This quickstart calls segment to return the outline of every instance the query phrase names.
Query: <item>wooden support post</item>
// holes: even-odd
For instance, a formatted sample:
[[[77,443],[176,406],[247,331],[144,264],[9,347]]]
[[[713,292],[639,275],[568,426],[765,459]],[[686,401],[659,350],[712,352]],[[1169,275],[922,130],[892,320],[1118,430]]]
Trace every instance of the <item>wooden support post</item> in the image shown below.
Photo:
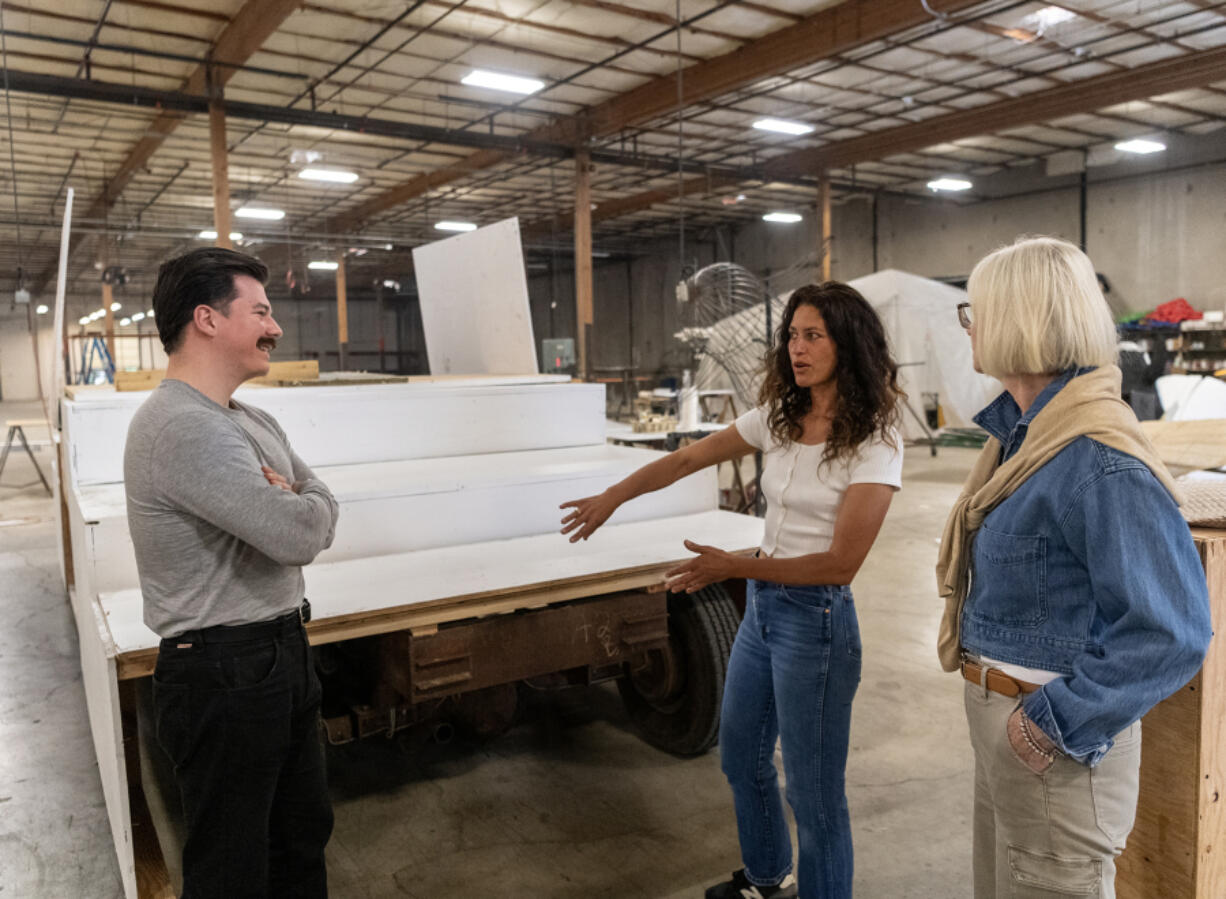
[[[233,244],[230,238],[231,224],[230,195],[228,181],[228,156],[226,136],[226,123],[224,103],[219,88],[216,96],[209,104],[209,126],[212,172],[215,229],[217,234],[216,243],[218,247],[233,249]]]
[[[343,250],[337,259],[338,265],[335,278],[337,299],[338,343],[339,351],[339,370],[345,371],[347,364],[348,325],[346,285],[346,260]]]
[[[102,282],[102,302],[104,313],[104,327],[105,343],[112,360],[116,362],[116,369],[118,369],[115,347],[115,321],[112,309],[113,299],[113,291],[111,283]]]
[[[831,279],[832,226],[831,221],[831,185],[828,173],[823,170],[819,183],[819,218],[820,222],[819,239],[820,280],[824,282]]]
[[[575,184],[574,245],[575,263],[576,321],[576,345],[579,377],[585,379],[589,378],[591,362],[590,356],[593,313],[592,251],[591,228],[590,153],[586,150],[578,150],[575,155],[576,179]]]

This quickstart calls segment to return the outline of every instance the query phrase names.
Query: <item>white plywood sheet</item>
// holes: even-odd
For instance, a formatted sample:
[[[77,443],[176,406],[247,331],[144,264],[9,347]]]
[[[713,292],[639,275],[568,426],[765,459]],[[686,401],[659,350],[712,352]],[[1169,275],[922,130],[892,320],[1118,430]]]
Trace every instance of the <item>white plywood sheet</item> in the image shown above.
[[[313,467],[471,454],[506,452],[601,444],[605,441],[604,385],[552,381],[539,383],[460,386],[456,381],[350,387],[240,389],[235,397],[269,412],[279,422],[299,456]],[[123,450],[131,418],[148,393],[113,394],[63,403],[71,482],[78,487],[123,481]]]
[[[137,899],[137,891],[128,788],[114,648],[101,607],[93,596],[73,591],[71,601],[77,628],[80,659],[90,727],[98,763],[98,768],[125,895],[129,899]]]
[[[586,447],[318,468],[315,472],[330,486],[340,506],[335,542],[315,560],[321,563],[548,533],[559,529],[561,502],[599,493],[662,454],[654,451],[601,445]],[[123,485],[112,484],[81,488],[80,507],[83,530],[81,563],[97,593],[138,586],[135,556],[128,529]],[[620,508],[609,521],[614,524],[702,512],[718,508],[718,485],[715,469],[705,469],[659,491],[636,498]]]
[[[518,220],[513,218],[412,249],[430,371],[434,374],[524,374],[538,371],[538,367]]]
[[[685,539],[740,552],[761,545],[764,520],[719,510],[605,527],[588,541],[572,544],[559,533],[310,566],[305,571],[307,592],[316,621],[496,591],[505,591],[684,560],[693,556],[682,546]],[[102,595],[101,602],[119,654],[157,647],[157,637],[143,624],[140,592],[132,589]]]

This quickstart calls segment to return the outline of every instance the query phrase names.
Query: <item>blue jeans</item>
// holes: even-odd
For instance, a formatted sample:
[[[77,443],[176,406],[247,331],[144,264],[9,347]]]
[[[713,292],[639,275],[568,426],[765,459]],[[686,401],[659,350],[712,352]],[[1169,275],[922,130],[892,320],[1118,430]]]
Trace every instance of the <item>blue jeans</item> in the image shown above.
[[[777,883],[792,870],[792,849],[773,760],[776,737],[781,737],[787,796],[797,822],[799,843],[798,887],[801,899],[850,897],[853,877],[853,854],[845,781],[852,701],[861,677],[861,640],[851,592],[848,586],[791,586],[751,580],[747,584],[746,611],[731,651],[720,724],[721,766],[733,790],[741,850],[748,880],[761,886]]]

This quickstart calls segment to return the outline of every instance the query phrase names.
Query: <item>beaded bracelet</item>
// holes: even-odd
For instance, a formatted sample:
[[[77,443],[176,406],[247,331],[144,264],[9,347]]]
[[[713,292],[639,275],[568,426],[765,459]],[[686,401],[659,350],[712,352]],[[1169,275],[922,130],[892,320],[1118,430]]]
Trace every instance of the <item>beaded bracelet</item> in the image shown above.
[[[1028,718],[1023,711],[1020,718],[1021,730],[1024,738],[1030,749],[1050,762],[1054,762],[1056,754],[1052,751],[1045,751],[1040,747],[1030,731]]]

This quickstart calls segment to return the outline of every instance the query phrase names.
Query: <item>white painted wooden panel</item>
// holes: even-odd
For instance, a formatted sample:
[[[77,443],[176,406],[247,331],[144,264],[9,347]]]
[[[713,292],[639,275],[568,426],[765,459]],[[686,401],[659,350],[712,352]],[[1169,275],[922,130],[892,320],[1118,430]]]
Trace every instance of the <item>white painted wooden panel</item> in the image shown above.
[[[762,542],[764,520],[721,510],[603,527],[589,541],[573,544],[559,533],[427,550],[384,557],[311,565],[305,571],[307,592],[315,621],[481,593],[503,591],[683,560],[693,556],[682,546],[685,538],[735,551],[752,549]],[[101,602],[119,653],[156,647],[158,638],[142,623],[140,591],[131,589],[102,595]]]
[[[495,453],[601,444],[605,441],[604,385],[559,382],[500,386],[463,386],[463,382],[435,382],[354,387],[241,389],[235,396],[274,415],[297,452],[312,467],[484,453]],[[148,394],[143,392],[64,402],[73,484],[80,486],[121,482],[125,436],[133,414]]]
[[[70,596],[78,633],[83,685],[86,696],[89,721],[98,763],[99,772],[126,899],[138,899],[126,767],[123,750],[123,739],[114,649],[101,608],[94,597],[74,590]]]
[[[434,374],[507,374],[536,372],[538,367],[518,220],[513,218],[412,249],[413,260],[430,371]]]
[[[69,537],[72,554],[73,578],[73,589],[80,595],[86,597],[95,597],[99,591],[95,581],[95,555],[93,547],[93,527],[84,519],[81,507],[81,498],[76,490],[69,490],[65,497],[69,526]],[[126,532],[126,519],[123,527]]]
[[[318,563],[549,533],[559,529],[561,502],[596,494],[662,454],[656,451],[602,445],[587,447],[319,468],[316,473],[327,483],[341,505],[334,545],[319,555]],[[97,592],[108,592],[138,586],[135,558],[128,530],[123,485],[114,484],[82,488],[81,503],[86,540],[81,541]],[[614,524],[702,512],[717,509],[717,478],[712,468],[627,503],[609,521]]]

